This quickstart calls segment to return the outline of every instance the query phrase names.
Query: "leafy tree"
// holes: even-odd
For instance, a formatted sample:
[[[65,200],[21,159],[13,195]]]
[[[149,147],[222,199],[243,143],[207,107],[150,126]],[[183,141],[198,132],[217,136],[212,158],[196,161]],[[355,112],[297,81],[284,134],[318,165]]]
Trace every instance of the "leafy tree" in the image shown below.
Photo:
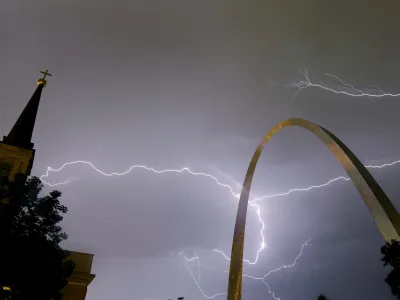
[[[322,294],[318,296],[317,300],[330,300],[324,295]]]
[[[67,213],[67,208],[60,204],[59,198],[62,194],[58,191],[52,191],[48,196],[38,197],[44,186],[38,177],[32,177],[27,179],[22,175],[17,175],[14,181],[9,182],[3,178],[0,184],[0,292],[0,299],[24,300],[29,299],[61,299],[60,291],[67,283],[67,279],[73,271],[74,263],[68,259],[69,253],[60,247],[60,243],[67,238],[67,234],[63,232],[59,224],[63,219],[63,214]]]
[[[392,240],[391,243],[387,242],[381,249],[381,252],[383,256],[382,261],[384,262],[384,266],[391,265],[392,269],[385,279],[385,282],[390,286],[392,294],[398,299],[400,299],[400,242],[396,240]]]

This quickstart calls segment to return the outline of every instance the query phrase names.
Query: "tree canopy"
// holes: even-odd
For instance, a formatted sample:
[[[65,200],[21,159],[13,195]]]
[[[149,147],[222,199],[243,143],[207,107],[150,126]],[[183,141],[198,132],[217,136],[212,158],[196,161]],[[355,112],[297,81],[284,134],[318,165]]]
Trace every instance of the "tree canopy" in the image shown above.
[[[392,294],[398,299],[400,299],[400,242],[396,240],[392,240],[391,243],[388,242],[381,248],[381,252],[383,256],[382,261],[384,262],[384,266],[390,265],[392,269],[385,279],[386,283],[390,286]]]
[[[318,296],[317,300],[330,300],[324,295],[322,294]]]
[[[67,279],[73,271],[74,263],[68,259],[69,253],[61,248],[60,243],[67,238],[67,234],[63,232],[59,223],[63,220],[63,216],[67,211],[67,207],[61,205],[59,199],[62,193],[55,190],[42,197],[39,196],[44,186],[38,177],[32,177],[27,179],[22,175],[17,175],[14,181],[9,182],[3,178],[0,187],[0,238],[1,242],[0,253],[0,292],[3,298],[20,300],[29,299],[61,299],[60,291],[67,283]]]

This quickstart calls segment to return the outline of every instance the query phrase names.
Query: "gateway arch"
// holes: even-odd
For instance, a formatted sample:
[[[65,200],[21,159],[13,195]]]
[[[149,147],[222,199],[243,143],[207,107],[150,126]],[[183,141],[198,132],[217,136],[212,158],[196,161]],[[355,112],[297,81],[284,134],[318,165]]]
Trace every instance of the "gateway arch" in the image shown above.
[[[346,172],[359,192],[374,219],[377,226],[386,241],[390,241],[393,239],[400,240],[400,225],[398,212],[377,182],[354,154],[336,136],[326,129],[310,121],[299,118],[292,118],[281,122],[271,129],[259,144],[252,158],[247,171],[241,192],[237,213],[233,238],[229,276],[228,291],[227,296],[228,300],[241,300],[244,240],[247,210],[250,190],[253,177],[256,166],[265,144],[271,139],[273,135],[283,128],[290,126],[297,126],[302,127],[315,134],[330,150]]]

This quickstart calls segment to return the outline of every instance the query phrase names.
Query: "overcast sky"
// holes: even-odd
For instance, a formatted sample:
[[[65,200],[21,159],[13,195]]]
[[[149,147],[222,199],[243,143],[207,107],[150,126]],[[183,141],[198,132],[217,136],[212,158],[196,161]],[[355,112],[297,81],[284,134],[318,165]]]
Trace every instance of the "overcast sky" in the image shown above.
[[[261,137],[278,122],[289,117],[303,117],[332,130],[365,164],[382,164],[400,159],[399,118],[400,98],[354,98],[313,88],[305,89],[293,99],[289,90],[270,82],[285,83],[302,78],[299,69],[307,68],[312,80],[327,82],[338,88],[324,73],[333,73],[357,88],[377,86],[386,91],[400,93],[399,1],[352,1],[186,0],[57,0],[2,0],[0,12],[0,45],[1,135],[7,134],[34,90],[40,70],[47,69],[53,74],[43,92],[33,139],[37,153],[32,175],[42,176],[48,166],[58,168],[68,161],[87,160],[105,172],[123,172],[136,163],[160,170],[186,167],[215,176],[238,192],[250,159]],[[63,224],[70,238],[64,245],[71,250],[95,253],[93,272],[96,276],[88,291],[87,300],[131,299],[160,300],[182,296],[189,300],[200,300],[205,298],[186,269],[182,252],[188,257],[199,255],[201,266],[200,286],[208,296],[226,292],[229,262],[212,250],[216,248],[230,254],[237,202],[228,189],[220,186],[210,178],[182,173],[157,174],[136,168],[124,176],[104,177],[86,165],[75,163],[46,178],[52,184],[73,178],[69,184],[57,187],[63,194],[63,203],[70,208]],[[332,299],[392,299],[384,279],[387,273],[380,261],[380,250],[383,240],[359,194],[350,182],[338,181],[324,188],[259,201],[267,247],[261,252],[257,265],[245,265],[244,272],[252,276],[261,276],[283,264],[292,264],[305,240],[312,239],[295,266],[272,274],[265,279],[280,300],[313,300],[322,292]],[[256,197],[324,183],[345,173],[325,146],[310,133],[300,128],[288,128],[279,133],[266,148],[257,168],[251,197]],[[396,206],[400,205],[399,165],[371,171]],[[245,257],[253,261],[260,244],[260,224],[254,209],[249,207]],[[263,282],[244,277],[243,299],[274,299]],[[194,260],[188,266],[197,280],[198,268]]]

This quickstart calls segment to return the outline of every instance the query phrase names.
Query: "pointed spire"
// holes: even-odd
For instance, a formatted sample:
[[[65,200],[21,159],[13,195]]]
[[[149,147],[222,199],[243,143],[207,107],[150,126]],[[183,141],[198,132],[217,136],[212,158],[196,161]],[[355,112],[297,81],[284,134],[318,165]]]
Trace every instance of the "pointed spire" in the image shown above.
[[[33,149],[34,144],[31,141],[37,113],[40,101],[42,91],[47,82],[45,81],[46,76],[52,76],[48,73],[48,69],[44,72],[42,70],[41,73],[45,75],[37,81],[38,86],[15,124],[8,135],[3,138],[3,143],[14,146],[27,149]]]

